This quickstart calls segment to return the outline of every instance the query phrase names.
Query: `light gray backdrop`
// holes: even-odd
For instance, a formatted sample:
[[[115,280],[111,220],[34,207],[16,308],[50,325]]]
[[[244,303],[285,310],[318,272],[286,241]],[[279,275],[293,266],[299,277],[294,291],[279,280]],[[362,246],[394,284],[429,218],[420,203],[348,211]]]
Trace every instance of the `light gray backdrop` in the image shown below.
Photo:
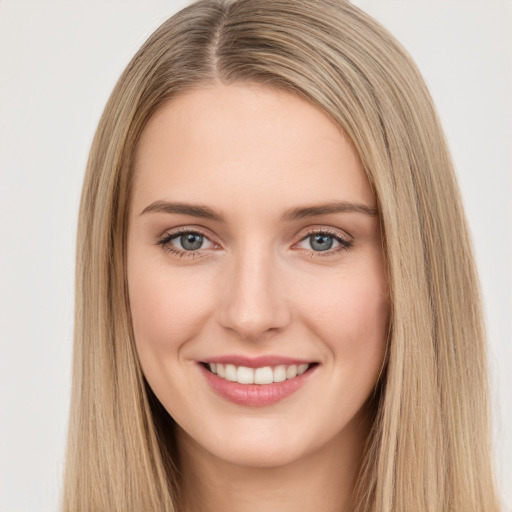
[[[188,2],[175,0],[101,1],[0,0],[0,512],[48,512],[57,510],[63,461],[70,388],[73,302],[74,242],[78,203],[87,154],[99,116],[116,79],[139,46],[162,21]],[[386,25],[414,56],[425,76],[438,107],[454,157],[472,231],[482,282],[489,331],[495,425],[495,449],[500,481],[509,508],[512,504],[512,176],[512,3],[507,0],[359,0],[354,2]]]

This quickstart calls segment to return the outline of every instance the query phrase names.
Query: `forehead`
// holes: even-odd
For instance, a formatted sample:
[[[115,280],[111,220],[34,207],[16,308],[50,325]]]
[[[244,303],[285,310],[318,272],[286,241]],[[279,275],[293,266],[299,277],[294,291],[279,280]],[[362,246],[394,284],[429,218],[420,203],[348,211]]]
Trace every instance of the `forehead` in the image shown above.
[[[235,84],[212,86],[191,90],[168,101],[152,117],[143,131],[135,155],[135,187],[133,200],[137,207],[158,199],[174,199],[206,202],[221,207],[231,203],[260,203],[264,199],[270,206],[279,201],[284,208],[286,202],[310,202],[339,199],[374,204],[373,196],[365,173],[357,154],[338,126],[321,110],[297,95],[256,85]]]

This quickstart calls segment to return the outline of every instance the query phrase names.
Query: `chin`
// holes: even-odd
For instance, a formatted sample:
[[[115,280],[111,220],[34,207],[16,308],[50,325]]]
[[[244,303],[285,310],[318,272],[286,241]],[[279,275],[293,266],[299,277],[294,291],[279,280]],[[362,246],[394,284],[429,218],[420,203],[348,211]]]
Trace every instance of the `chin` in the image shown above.
[[[276,468],[285,466],[298,460],[304,455],[303,451],[303,447],[280,443],[267,443],[232,443],[228,446],[216,448],[212,454],[228,463],[241,467],[252,468]]]
[[[193,437],[180,428],[179,434],[182,445],[188,452],[192,450],[197,453],[207,454],[215,459],[231,465],[248,468],[275,468],[282,467],[308,459],[312,454],[321,451],[323,447],[330,447],[330,441],[335,442],[327,432],[305,432],[284,424],[279,425],[271,421],[266,424],[253,421],[250,427],[246,424],[234,425],[229,428],[219,428],[217,432],[202,432]]]

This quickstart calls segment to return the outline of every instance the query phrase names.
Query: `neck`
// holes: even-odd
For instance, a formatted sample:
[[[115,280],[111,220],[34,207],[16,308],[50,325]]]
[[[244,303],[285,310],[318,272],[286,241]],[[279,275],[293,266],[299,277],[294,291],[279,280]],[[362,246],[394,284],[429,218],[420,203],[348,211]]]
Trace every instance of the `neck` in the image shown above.
[[[276,467],[252,467],[235,465],[212,454],[199,445],[179,427],[176,431],[181,463],[183,512],[259,512],[263,509],[267,512],[318,512],[350,512],[353,508],[351,500],[362,458],[367,429],[361,427],[361,422],[354,418],[350,425],[327,443],[319,450],[302,456],[295,461]]]

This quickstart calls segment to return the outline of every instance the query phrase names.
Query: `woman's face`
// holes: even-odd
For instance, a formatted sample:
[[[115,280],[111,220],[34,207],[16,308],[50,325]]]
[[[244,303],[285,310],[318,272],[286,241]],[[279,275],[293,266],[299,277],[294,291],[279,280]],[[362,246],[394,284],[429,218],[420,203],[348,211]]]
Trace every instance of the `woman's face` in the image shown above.
[[[277,466],[354,441],[360,431],[364,404],[376,384],[384,359],[389,311],[387,288],[376,203],[360,161],[354,149],[333,122],[313,105],[293,94],[253,85],[208,86],[182,94],[163,105],[147,124],[137,147],[128,239],[128,284],[136,345],[143,372],[156,396],[179,425],[178,442],[201,453],[246,466]]]

